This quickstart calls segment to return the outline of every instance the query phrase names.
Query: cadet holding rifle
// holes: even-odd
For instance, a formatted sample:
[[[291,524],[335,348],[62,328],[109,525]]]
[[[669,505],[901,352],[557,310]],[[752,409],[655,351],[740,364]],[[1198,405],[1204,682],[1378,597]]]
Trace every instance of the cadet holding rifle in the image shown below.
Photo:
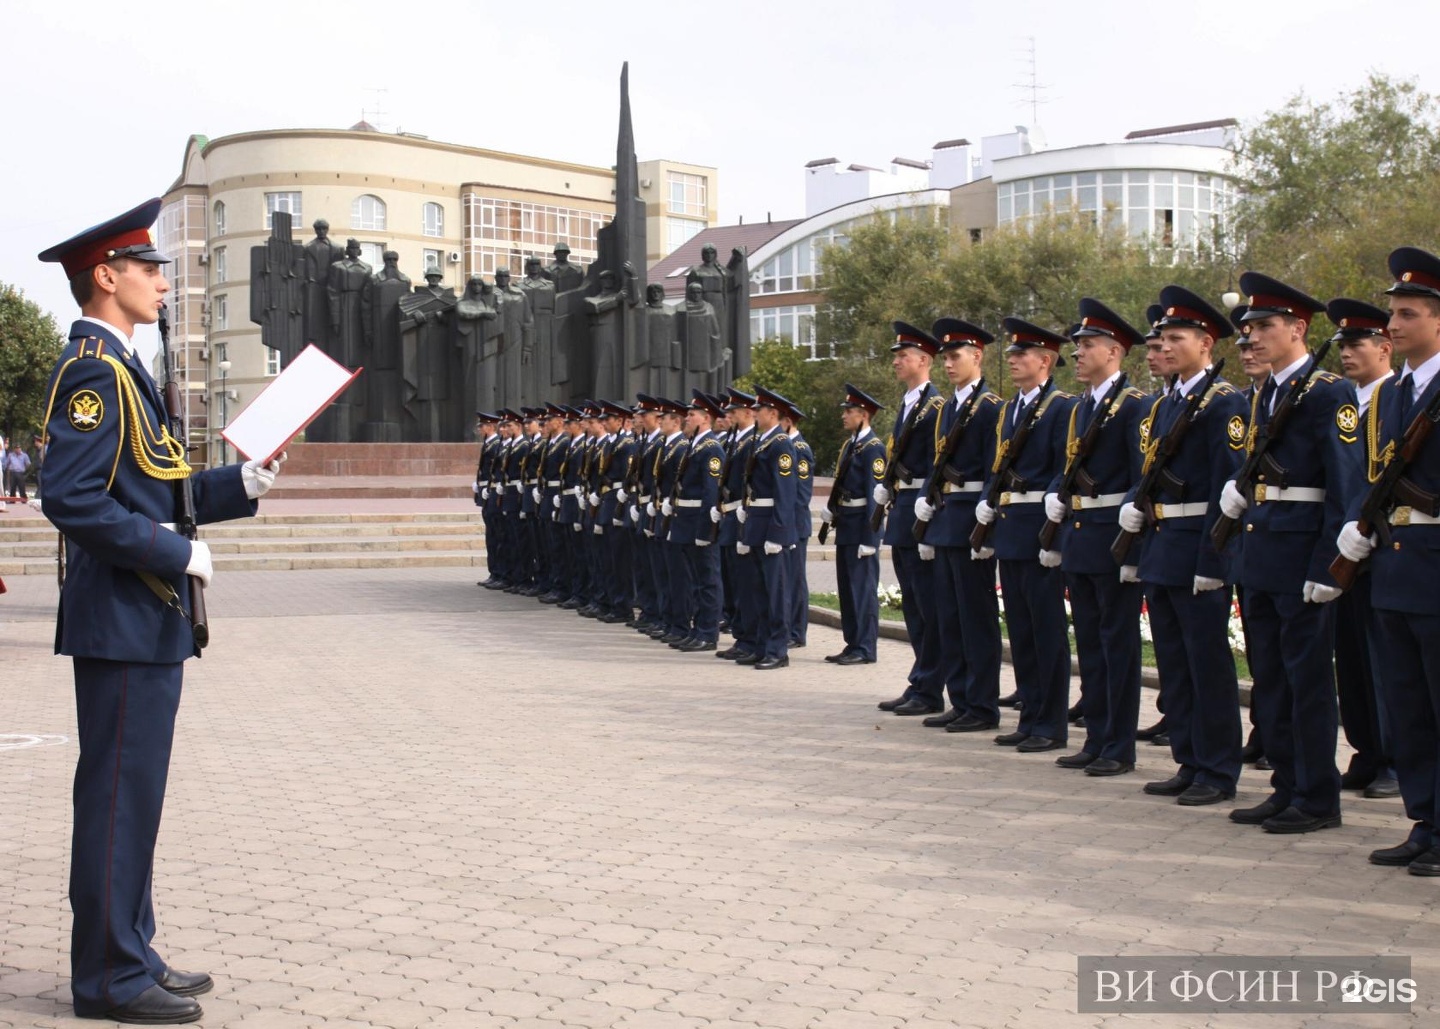
[[[156,323],[170,287],[160,267],[171,260],[155,249],[149,232],[162,206],[157,198],[42,252],[39,260],[61,262],[81,311],[49,381],[43,512],[67,538],[67,571],[60,598],[56,650],[73,658],[80,753],[74,781],[74,826],[69,895],[74,917],[71,954],[73,1006],[77,1015],[159,1025],[195,1021],[202,1013],[193,997],[212,988],[210,975],[176,971],[155,951],[151,873],[186,658],[198,654],[186,577],[208,584],[213,573],[209,549],[173,530],[185,507],[177,503],[177,488],[190,493],[192,519],[199,524],[252,515],[280,469],[278,461],[262,467],[257,461],[194,472],[186,461],[184,441],[171,434],[160,392],[130,341],[136,326]]]
[[[992,459],[1001,399],[987,387],[980,373],[983,350],[994,338],[979,327],[955,318],[941,318],[932,325],[947,378],[954,389],[935,424],[933,466],[915,506],[914,536],[918,541],[934,547],[935,609],[940,631],[940,674],[936,684],[937,701],[942,683],[950,701],[950,711],[925,719],[925,724],[956,732],[987,731],[998,726],[1001,643],[994,557],[972,561],[969,537],[975,526],[975,508]]]
[[[885,447],[871,429],[871,418],[884,405],[848,382],[841,403],[842,421],[848,437],[842,446],[830,495],[822,515],[821,544],[833,525],[835,533],[837,585],[844,647],[839,653],[826,656],[825,660],[843,666],[875,663],[878,626],[879,533],[871,528],[874,487],[882,482],[886,471]]]
[[[1440,443],[1430,437],[1440,413],[1440,257],[1414,247],[1403,247],[1390,254],[1389,331],[1396,353],[1405,359],[1400,378],[1383,382],[1370,400],[1368,469],[1373,488],[1352,500],[1347,520],[1336,541],[1341,555],[1348,563],[1369,560],[1377,642],[1383,654],[1380,684],[1393,733],[1395,768],[1406,813],[1415,823],[1404,843],[1370,853],[1371,863],[1408,868],[1413,875],[1440,876],[1440,647],[1440,519]]]
[[[1313,357],[1306,348],[1306,332],[1323,303],[1268,276],[1246,271],[1239,281],[1250,302],[1244,317],[1254,357],[1273,371],[1254,398],[1246,442],[1247,459],[1233,480],[1225,482],[1220,500],[1223,516],[1211,531],[1217,547],[1224,544],[1227,525],[1244,523],[1244,541],[1235,563],[1236,579],[1241,588],[1253,681],[1252,704],[1266,755],[1272,766],[1272,794],[1258,805],[1230,812],[1231,821],[1259,825],[1267,832],[1302,833],[1340,825],[1340,777],[1335,762],[1338,716],[1333,670],[1335,600],[1341,594],[1328,570],[1348,501],[1358,492],[1361,454],[1358,402],[1353,385],[1318,366],[1329,341]]]
[[[1131,561],[1132,543],[1144,543],[1137,570],[1148,587],[1149,611],[1168,733],[1179,771],[1170,778],[1145,784],[1145,793],[1174,797],[1183,806],[1207,805],[1233,798],[1240,767],[1240,725],[1236,673],[1228,635],[1230,600],[1225,563],[1208,535],[1219,513],[1219,493],[1240,466],[1245,440],[1245,411],[1239,391],[1217,377],[1224,361],[1210,365],[1214,343],[1234,332],[1227,318],[1201,298],[1180,286],[1167,286],[1159,296],[1164,313],[1159,322],[1166,373],[1178,376],[1171,390],[1152,404],[1141,481],[1131,489],[1119,514],[1120,533],[1111,551],[1122,568]]]

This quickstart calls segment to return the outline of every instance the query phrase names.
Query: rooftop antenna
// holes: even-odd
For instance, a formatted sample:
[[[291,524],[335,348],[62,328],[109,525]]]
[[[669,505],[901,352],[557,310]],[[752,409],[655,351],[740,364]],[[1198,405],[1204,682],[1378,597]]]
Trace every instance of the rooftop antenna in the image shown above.
[[[1030,109],[1030,127],[1039,125],[1038,108],[1044,103],[1049,102],[1048,92],[1051,84],[1042,84],[1039,79],[1035,36],[1028,36],[1026,40],[1026,46],[1022,54],[1028,62],[1028,72],[1020,81],[1012,85],[1022,93],[1022,105],[1028,105]]]
[[[388,115],[385,105],[389,91],[388,87],[365,87],[364,92],[369,95],[369,101],[366,106],[362,107],[362,120],[370,122],[377,130],[388,131],[388,126],[386,122]]]

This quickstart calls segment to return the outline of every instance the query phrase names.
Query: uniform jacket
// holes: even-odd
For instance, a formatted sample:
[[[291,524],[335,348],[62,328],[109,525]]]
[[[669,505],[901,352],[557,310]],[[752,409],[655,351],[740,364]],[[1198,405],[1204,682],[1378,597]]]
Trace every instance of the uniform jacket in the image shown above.
[[[1053,386],[1053,380],[1034,402],[1043,406],[1018,459],[1001,485],[1002,499],[988,540],[1000,560],[1036,560],[1039,553],[1038,533],[1045,519],[1043,503],[1005,504],[1003,493],[1044,492],[1056,475],[1063,469],[1066,453],[1066,434],[1075,398]],[[985,487],[988,491],[1008,446],[1017,431],[1014,414],[1016,398],[1002,404],[996,420],[995,449]]]
[[[476,480],[480,487],[474,495],[474,501],[477,506],[485,507],[486,502],[482,497],[482,493],[491,486],[495,456],[500,452],[502,440],[497,434],[493,434],[482,441],[477,467]]]
[[[540,507],[541,520],[550,521],[558,520],[558,510],[553,501],[559,494],[562,487],[558,485],[553,486],[548,484],[562,481],[561,469],[564,465],[571,443],[570,437],[562,431],[557,433],[549,440],[541,467],[541,480],[540,485],[542,496]]]
[[[726,446],[727,454],[722,482],[722,501],[733,504],[743,500],[745,469],[758,432],[752,426],[738,441],[733,431]],[[719,545],[732,545],[740,541],[742,529],[735,512],[731,511],[723,515],[717,539]]]
[[[184,573],[192,551],[189,541],[161,524],[177,521],[177,483],[189,474],[198,524],[253,515],[258,505],[246,497],[238,464],[192,473],[184,463],[183,447],[168,436],[162,398],[147,370],[113,333],[89,320],[76,321],[49,381],[46,423],[47,452],[42,474],[44,513],[67,539],[66,575],[57,618],[56,652],[70,656],[173,665],[196,653],[187,616],[163,603],[136,573],[145,572],[170,585],[188,610],[189,592]]]
[[[758,551],[766,542],[787,546],[795,541],[794,512],[796,487],[795,450],[789,436],[777,426],[762,440],[757,438],[746,460],[745,505],[747,520],[740,528],[740,541]],[[765,500],[773,502],[759,506],[756,502]]]
[[[791,439],[795,450],[796,486],[796,500],[794,520],[796,543],[803,543],[808,541],[812,534],[813,528],[811,505],[813,494],[813,476],[814,454],[810,445],[798,431]]]
[[[502,495],[501,512],[506,517],[518,518],[524,509],[521,496],[526,488],[523,483],[525,466],[528,461],[532,441],[523,435],[513,438],[505,458],[504,471],[505,484]]]
[[[976,402],[969,421],[954,450],[946,456],[942,472],[944,482],[957,486],[967,483],[983,484],[990,472],[995,446],[997,421],[1002,404],[1001,398],[986,387]],[[975,526],[975,507],[983,493],[973,491],[942,493],[941,504],[926,534],[925,543],[934,546],[969,548],[969,538]],[[942,444],[961,414],[952,393],[945,401],[940,418],[936,420],[933,436],[934,453],[938,455]]]
[[[920,489],[898,489],[899,483],[908,478],[918,484],[930,473],[934,457],[934,428],[944,404],[933,384],[927,381],[913,409],[915,425],[903,453],[897,453],[905,423],[903,404],[897,416],[887,450],[887,461],[900,463],[904,470],[897,482],[897,487],[884,532],[884,542],[892,547],[917,547],[913,534],[914,506]]]
[[[581,434],[572,438],[562,463],[562,477],[560,519],[562,523],[573,526],[581,523],[585,504],[583,494],[586,490],[585,468],[589,459],[590,441],[588,436]]]
[[[858,444],[853,436],[843,444],[837,463],[833,488],[839,492],[839,504],[834,515],[833,538],[837,546],[869,546],[879,549],[882,534],[870,528],[875,505],[873,497],[874,486],[883,483],[886,467],[886,446],[873,432],[868,430]],[[864,505],[846,506],[845,502],[864,500]]]
[[[635,457],[637,447],[631,434],[622,431],[611,438],[604,448],[600,467],[601,485],[598,491],[602,496],[597,522],[607,529],[615,527],[623,513],[619,504],[617,491],[623,487],[629,476],[631,464]]]
[[[529,446],[522,465],[521,511],[531,518],[536,517],[538,506],[534,499],[533,491],[541,482],[541,471],[549,441],[540,435],[528,437]]]
[[[658,502],[656,498],[656,486],[657,464],[663,444],[664,436],[659,430],[638,443],[639,450],[640,472],[639,487],[635,502],[639,510],[637,528],[643,532],[653,535],[655,527],[652,518],[646,511],[647,504],[656,503],[658,512]]]
[[[668,538],[671,543],[692,544],[698,539],[710,541],[712,525],[709,512],[718,502],[720,483],[724,468],[724,449],[716,433],[706,432],[695,435],[679,462],[677,500],[687,501],[684,506],[676,504]]]

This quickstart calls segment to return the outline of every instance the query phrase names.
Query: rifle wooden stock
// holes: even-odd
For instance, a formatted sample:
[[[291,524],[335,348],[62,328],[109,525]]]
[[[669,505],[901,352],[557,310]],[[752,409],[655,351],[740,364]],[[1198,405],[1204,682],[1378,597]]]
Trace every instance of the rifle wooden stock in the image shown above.
[[[934,509],[939,507],[943,497],[943,471],[959,442],[972,417],[982,392],[986,388],[983,377],[976,381],[964,410],[960,412],[951,428],[942,440],[921,494]],[[912,535],[917,543],[923,543],[930,523],[917,518],[912,527]]]

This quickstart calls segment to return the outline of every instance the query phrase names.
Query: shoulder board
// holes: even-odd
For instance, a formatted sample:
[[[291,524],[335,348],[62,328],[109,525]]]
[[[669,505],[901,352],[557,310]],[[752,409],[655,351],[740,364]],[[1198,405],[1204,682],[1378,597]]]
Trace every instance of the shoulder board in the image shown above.
[[[932,395],[927,401],[924,410],[925,412],[942,410],[946,401],[937,395]]]
[[[1327,383],[1332,383],[1339,380],[1340,376],[1330,371],[1322,369],[1314,377],[1314,381]]]
[[[999,395],[992,392],[987,392],[981,395],[981,402],[993,406],[998,405],[1003,403],[1002,399]]]
[[[1123,392],[1122,396],[1128,397],[1134,399],[1144,399],[1148,394],[1136,387],[1132,386],[1128,386]]]
[[[1229,395],[1239,392],[1236,387],[1227,381],[1223,380],[1217,380],[1211,388],[1210,393],[1213,395]]]

